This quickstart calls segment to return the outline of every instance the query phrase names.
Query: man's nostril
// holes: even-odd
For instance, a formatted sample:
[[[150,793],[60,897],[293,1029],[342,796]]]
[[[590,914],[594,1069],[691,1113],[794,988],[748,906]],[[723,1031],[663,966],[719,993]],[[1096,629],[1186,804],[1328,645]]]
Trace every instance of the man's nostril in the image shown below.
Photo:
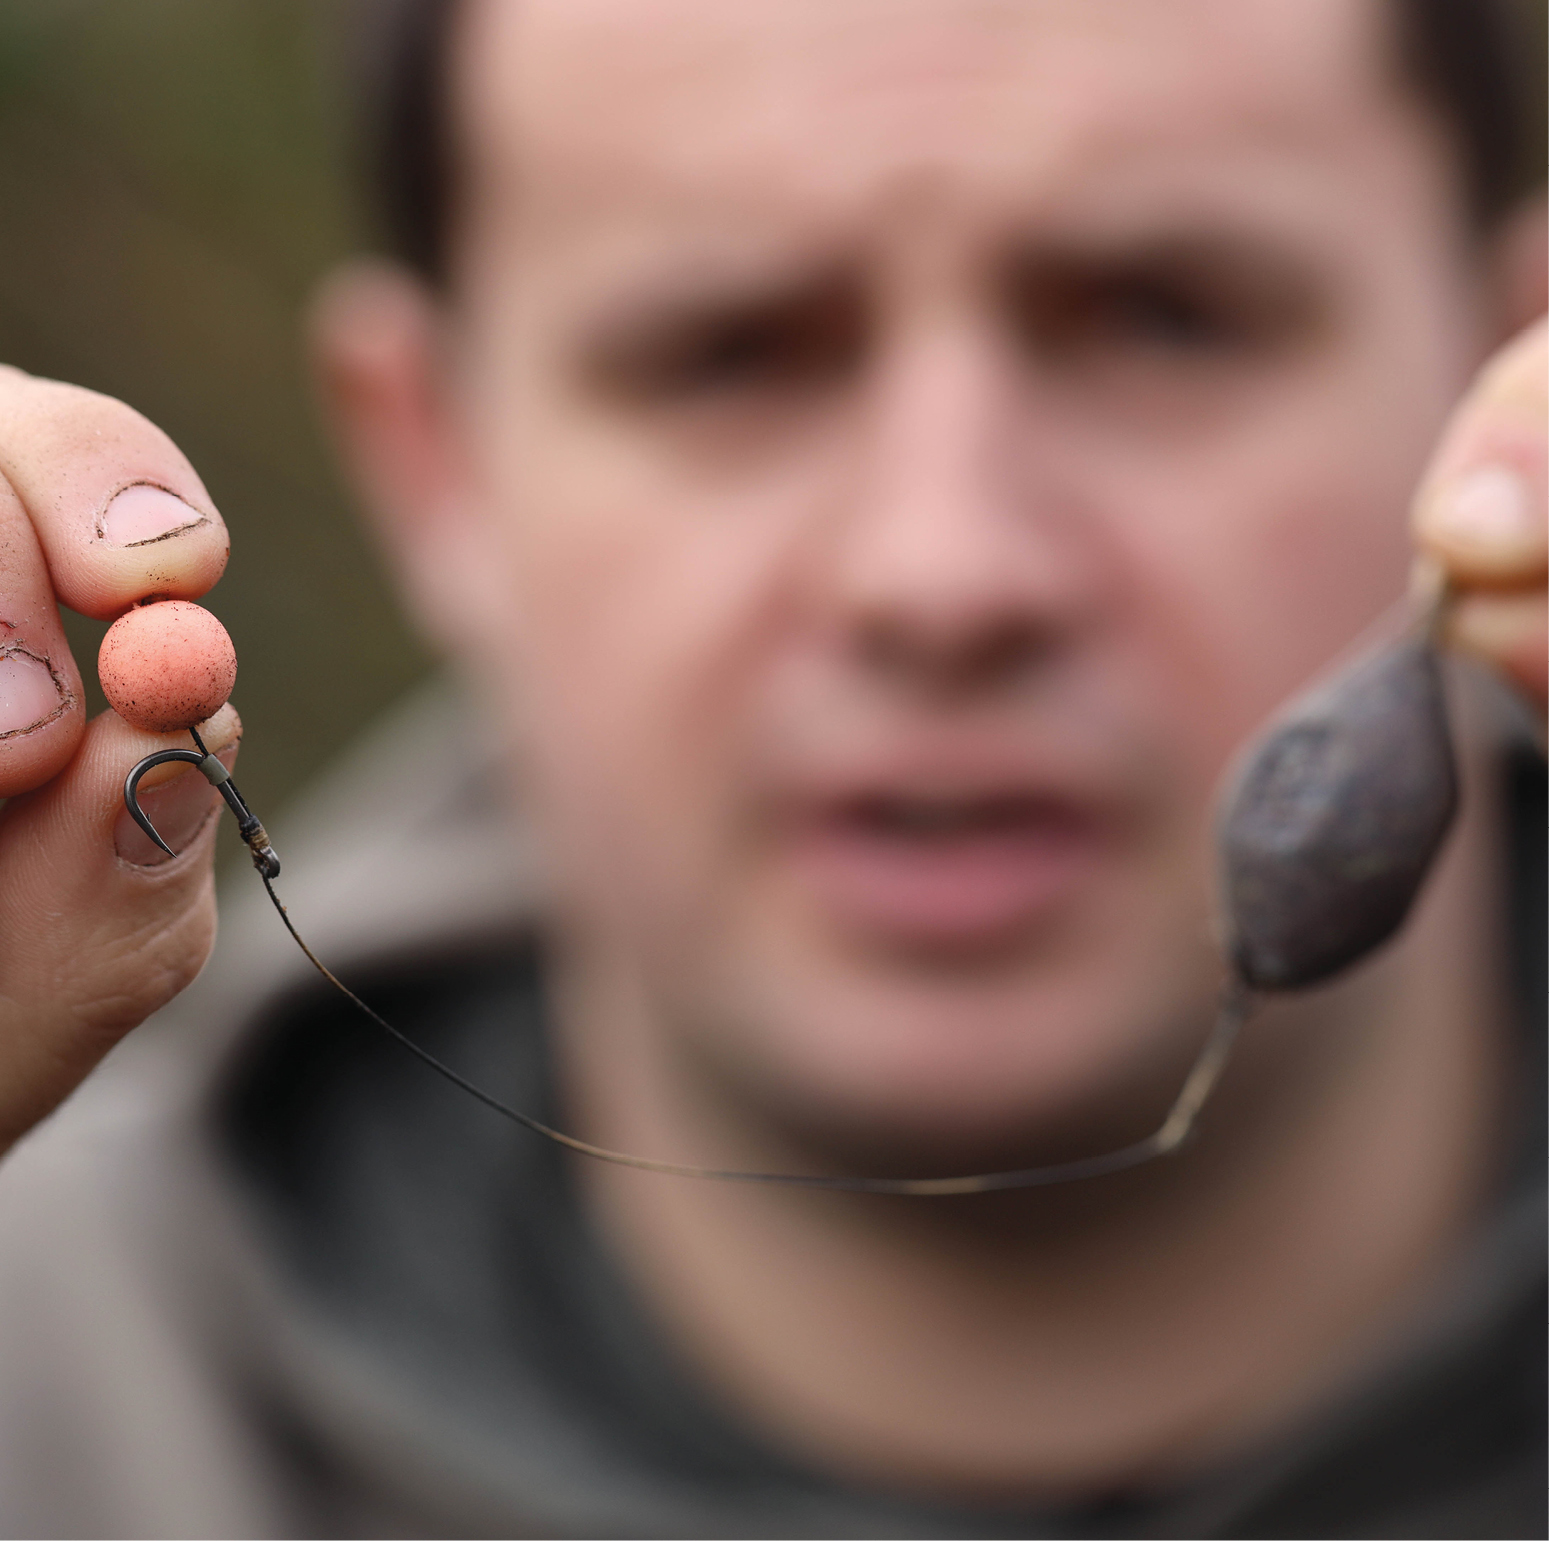
[[[1054,646],[1053,634],[1023,618],[1005,618],[1000,621],[957,625],[896,620],[867,627],[858,647],[863,663],[877,675],[939,691],[974,693],[1013,685],[1046,660]]]

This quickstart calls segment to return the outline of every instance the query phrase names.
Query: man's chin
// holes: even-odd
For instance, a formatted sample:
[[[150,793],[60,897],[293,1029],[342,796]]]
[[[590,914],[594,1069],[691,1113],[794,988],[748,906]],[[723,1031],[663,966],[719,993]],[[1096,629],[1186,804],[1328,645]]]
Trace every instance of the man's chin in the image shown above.
[[[976,1153],[1030,1151],[1034,1160],[1062,1158],[1065,1132],[1077,1128],[1122,1131],[1164,1110],[1209,1023],[1214,976],[1208,966],[1191,979],[1176,975],[1136,985],[1120,967],[1034,971],[933,967],[855,969],[802,975],[791,969],[768,971],[763,989],[741,993],[741,1044],[735,1056],[743,1096],[763,1103],[779,1123],[804,1125],[846,1144],[873,1147],[911,1145],[954,1159]]]

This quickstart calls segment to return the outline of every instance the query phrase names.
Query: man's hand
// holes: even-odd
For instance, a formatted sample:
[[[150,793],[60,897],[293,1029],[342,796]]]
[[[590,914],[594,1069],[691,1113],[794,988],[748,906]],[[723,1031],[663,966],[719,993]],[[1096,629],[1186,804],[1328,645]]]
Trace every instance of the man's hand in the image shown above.
[[[1549,622],[1546,618],[1546,568],[1549,564],[1549,512],[1546,508],[1546,441],[1549,437],[1549,321],[1539,321],[1492,358],[1452,418],[1416,500],[1414,530],[1420,549],[1441,564],[1456,588],[1448,626],[1449,641],[1497,666],[1543,709],[1549,680]]]
[[[135,761],[160,748],[190,747],[186,734],[156,736],[132,729],[111,712],[85,723],[79,670],[66,645],[55,602],[96,619],[112,619],[146,596],[197,599],[220,578],[230,543],[199,477],[167,437],[135,412],[111,399],[0,367],[0,797],[10,799],[0,813],[0,1151],[53,1109],[121,1037],[184,988],[202,965],[214,936],[212,865],[217,794],[201,775],[174,765],[145,776],[144,808],[180,855],[167,859],[130,821],[121,803],[123,778]],[[226,706],[203,729],[209,747],[230,763],[241,731],[236,713]]]

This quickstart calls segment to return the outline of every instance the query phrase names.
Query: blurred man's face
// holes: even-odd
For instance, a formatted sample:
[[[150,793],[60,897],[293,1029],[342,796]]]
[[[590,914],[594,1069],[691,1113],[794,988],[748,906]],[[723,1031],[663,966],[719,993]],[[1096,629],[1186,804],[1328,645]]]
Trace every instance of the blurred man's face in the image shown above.
[[[1481,348],[1454,174],[1442,136],[1396,80],[1380,10],[1340,0],[735,0],[524,0],[474,7],[459,57],[470,194],[459,246],[460,386],[478,522],[467,617],[482,675],[524,727],[523,795],[553,847],[566,935],[636,1003],[633,1025],[790,1117],[894,1138],[998,1140],[1172,1074],[1200,1033],[1220,967],[1210,936],[1210,794],[1234,745],[1403,589],[1405,500],[1435,431]]]

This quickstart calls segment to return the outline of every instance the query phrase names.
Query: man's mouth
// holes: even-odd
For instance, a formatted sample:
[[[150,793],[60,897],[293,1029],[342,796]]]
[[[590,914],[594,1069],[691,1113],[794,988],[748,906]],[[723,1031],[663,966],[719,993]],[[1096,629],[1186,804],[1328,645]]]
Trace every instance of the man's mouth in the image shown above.
[[[1107,843],[1101,819],[1072,800],[1014,790],[947,793],[880,790],[835,799],[819,806],[801,823],[796,845],[797,873],[824,913],[842,926],[897,945],[936,949],[976,949],[1004,944],[1027,934],[1070,897],[1099,860]]]

